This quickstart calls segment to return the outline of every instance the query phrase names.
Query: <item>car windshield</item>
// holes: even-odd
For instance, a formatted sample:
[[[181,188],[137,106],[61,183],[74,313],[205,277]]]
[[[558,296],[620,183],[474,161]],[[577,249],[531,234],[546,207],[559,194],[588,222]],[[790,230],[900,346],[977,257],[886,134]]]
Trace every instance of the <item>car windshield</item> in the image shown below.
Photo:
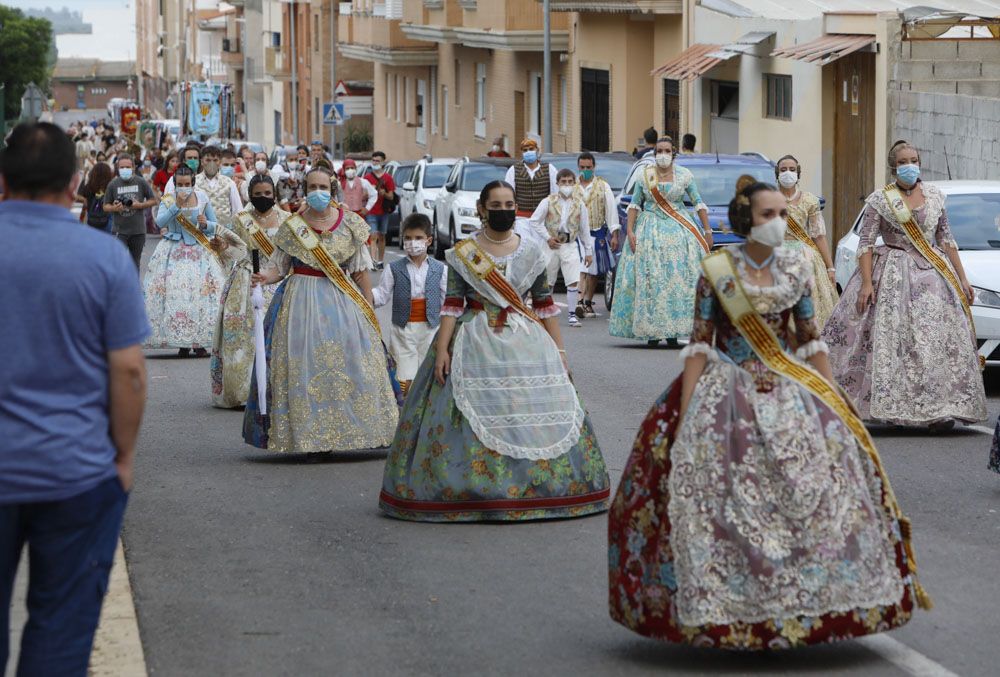
[[[703,202],[710,206],[727,206],[734,196],[738,179],[744,175],[749,175],[762,182],[775,183],[774,170],[768,165],[714,164],[694,164],[687,167],[692,173],[698,190]],[[685,195],[685,202],[689,201]]]
[[[500,180],[504,178],[506,171],[506,167],[496,165],[482,164],[469,164],[465,166],[463,173],[460,190],[479,192],[491,181]]]
[[[1000,193],[981,193],[977,194],[952,194],[947,196],[946,206],[948,221],[954,237],[960,249],[967,250],[977,250],[1000,249],[1000,197]]]
[[[413,172],[413,166],[400,166],[393,175],[394,181],[397,185],[401,186],[411,180]]]
[[[428,164],[425,168],[423,187],[427,188],[441,188],[444,184],[451,172],[453,164]]]
[[[634,161],[630,158],[621,160],[617,159],[597,157],[595,174],[605,180],[616,194],[625,184]],[[548,161],[557,170],[565,168],[571,169],[575,174],[579,173],[577,160],[576,156],[558,156]]]

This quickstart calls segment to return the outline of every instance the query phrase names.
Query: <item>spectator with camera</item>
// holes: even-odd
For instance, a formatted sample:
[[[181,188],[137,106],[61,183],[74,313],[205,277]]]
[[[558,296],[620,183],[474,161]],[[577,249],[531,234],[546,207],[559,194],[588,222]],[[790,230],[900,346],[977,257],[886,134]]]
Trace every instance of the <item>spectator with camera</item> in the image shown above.
[[[116,164],[117,176],[108,184],[104,197],[104,211],[110,213],[113,226],[112,231],[128,249],[137,269],[139,269],[146,234],[145,211],[158,203],[151,187],[135,170],[135,161],[132,155],[125,153],[119,153]]]

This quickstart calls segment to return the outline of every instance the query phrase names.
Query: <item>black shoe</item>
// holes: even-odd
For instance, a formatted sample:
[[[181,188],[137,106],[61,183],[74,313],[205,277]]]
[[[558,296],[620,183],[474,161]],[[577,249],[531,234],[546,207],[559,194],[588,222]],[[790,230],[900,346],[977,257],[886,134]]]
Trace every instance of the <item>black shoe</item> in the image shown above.
[[[182,358],[186,358],[190,356],[191,349],[187,348],[182,348],[178,350],[178,356]]]
[[[679,343],[677,339],[675,338],[669,338],[666,342],[668,348],[675,348],[679,347]]]
[[[195,348],[194,353],[195,357],[200,358],[204,358],[209,356],[208,351],[204,348]]]
[[[647,346],[650,347],[658,347],[660,340],[651,340],[647,341]]]

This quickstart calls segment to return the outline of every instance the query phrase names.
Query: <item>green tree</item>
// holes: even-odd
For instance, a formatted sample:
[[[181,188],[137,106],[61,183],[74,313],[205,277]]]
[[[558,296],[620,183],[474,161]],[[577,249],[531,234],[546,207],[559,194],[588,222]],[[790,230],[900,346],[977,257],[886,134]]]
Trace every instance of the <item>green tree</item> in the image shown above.
[[[6,119],[14,119],[20,116],[21,98],[28,83],[32,81],[47,92],[52,68],[50,57],[54,44],[51,24],[49,20],[26,17],[20,10],[0,5],[0,80],[6,87],[3,115]]]

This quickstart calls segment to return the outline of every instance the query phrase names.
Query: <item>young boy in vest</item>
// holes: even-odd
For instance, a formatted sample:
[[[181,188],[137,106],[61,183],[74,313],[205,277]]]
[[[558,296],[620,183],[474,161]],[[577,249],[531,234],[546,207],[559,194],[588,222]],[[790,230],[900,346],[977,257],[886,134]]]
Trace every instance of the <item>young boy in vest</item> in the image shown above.
[[[213,146],[208,146],[201,151],[201,172],[195,177],[195,188],[206,193],[215,212],[218,224],[230,228],[234,216],[244,208],[236,183],[230,178],[221,173],[222,161],[222,152],[220,148]]]
[[[440,322],[440,313],[447,286],[447,268],[443,263],[426,255],[432,241],[433,227],[429,217],[415,212],[404,219],[401,225],[401,238],[406,256],[384,267],[380,283],[373,291],[375,308],[391,302],[392,312],[392,326],[390,332],[390,351],[397,364],[396,375],[405,396],[423,359],[429,350]]]
[[[374,186],[366,180],[357,177],[357,169],[356,162],[349,158],[344,160],[343,167],[344,177],[341,181],[342,204],[352,211],[364,218],[375,204],[378,198],[378,194]]]
[[[554,284],[561,268],[567,291],[568,323],[572,328],[581,326],[576,314],[581,265],[590,266],[593,259],[593,245],[590,233],[590,221],[588,211],[576,182],[575,174],[569,169],[561,169],[556,176],[558,191],[541,202],[535,210],[530,220],[532,230],[545,241],[550,251],[550,257],[547,272],[549,286]]]

